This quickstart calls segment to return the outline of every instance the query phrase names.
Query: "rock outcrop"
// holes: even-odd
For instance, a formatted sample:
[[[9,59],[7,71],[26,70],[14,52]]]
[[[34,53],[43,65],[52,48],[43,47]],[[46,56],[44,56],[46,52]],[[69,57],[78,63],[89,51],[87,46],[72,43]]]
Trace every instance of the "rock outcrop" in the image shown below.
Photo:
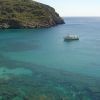
[[[55,12],[55,9],[47,5],[43,4],[30,0],[0,0],[0,28],[33,28],[48,27],[54,26],[59,24],[63,24],[64,22],[64,20],[60,17],[58,13]]]

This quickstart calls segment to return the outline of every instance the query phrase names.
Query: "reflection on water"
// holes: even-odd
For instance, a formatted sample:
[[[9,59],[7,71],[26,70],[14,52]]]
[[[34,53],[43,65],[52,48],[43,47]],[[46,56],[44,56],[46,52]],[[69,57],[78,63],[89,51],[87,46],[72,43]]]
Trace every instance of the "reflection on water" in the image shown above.
[[[4,40],[0,40],[0,43],[3,45],[0,45],[0,51],[13,52],[17,52],[30,50],[34,50],[35,48],[35,50],[39,48],[39,45],[35,43],[34,42],[34,41],[21,40],[19,39],[20,40],[12,39],[13,38],[10,39],[6,40],[8,39]],[[28,44],[28,42],[29,42],[29,43]]]

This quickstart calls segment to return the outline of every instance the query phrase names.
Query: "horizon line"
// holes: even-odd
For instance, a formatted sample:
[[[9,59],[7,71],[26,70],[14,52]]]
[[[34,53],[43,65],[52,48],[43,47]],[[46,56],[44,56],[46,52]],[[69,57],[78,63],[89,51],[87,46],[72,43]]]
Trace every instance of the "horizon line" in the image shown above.
[[[91,18],[95,17],[98,17],[99,19],[100,16],[63,16],[59,15],[62,17],[93,17]]]

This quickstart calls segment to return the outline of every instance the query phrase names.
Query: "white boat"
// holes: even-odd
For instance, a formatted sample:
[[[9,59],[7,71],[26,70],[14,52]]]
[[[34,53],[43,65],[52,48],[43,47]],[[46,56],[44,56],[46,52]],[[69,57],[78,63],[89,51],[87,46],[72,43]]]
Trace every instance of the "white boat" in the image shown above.
[[[64,37],[64,41],[73,40],[79,40],[79,36],[74,34],[68,34],[68,35]]]

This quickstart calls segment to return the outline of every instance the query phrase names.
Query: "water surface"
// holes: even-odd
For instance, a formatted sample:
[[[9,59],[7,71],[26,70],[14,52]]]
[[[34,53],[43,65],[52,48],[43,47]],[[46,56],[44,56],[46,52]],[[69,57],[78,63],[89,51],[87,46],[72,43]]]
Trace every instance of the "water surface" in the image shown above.
[[[40,29],[16,29],[0,30],[0,100],[100,100],[100,18],[76,18],[72,17],[74,18],[65,18],[65,20],[66,24],[57,26],[56,27]],[[74,34],[76,34],[80,36],[80,40],[78,41],[64,42],[64,36],[69,33]]]

